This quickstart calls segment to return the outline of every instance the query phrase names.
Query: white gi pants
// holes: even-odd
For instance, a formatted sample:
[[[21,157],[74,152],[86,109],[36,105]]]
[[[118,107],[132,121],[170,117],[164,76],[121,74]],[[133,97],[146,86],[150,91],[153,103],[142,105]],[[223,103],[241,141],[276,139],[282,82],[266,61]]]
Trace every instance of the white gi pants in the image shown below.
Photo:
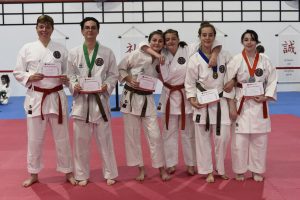
[[[67,116],[63,114],[63,124],[58,124],[58,115],[54,114],[44,114],[44,120],[42,120],[41,116],[33,117],[28,117],[27,120],[28,145],[27,160],[27,164],[28,172],[32,174],[38,174],[43,167],[42,158],[42,152],[47,124],[49,123],[51,130],[55,143],[56,152],[57,160],[57,171],[64,173],[69,173],[73,171],[73,161],[72,157],[69,137],[68,120]]]
[[[74,155],[75,177],[76,180],[87,180],[90,176],[90,143],[93,132],[95,135],[98,150],[101,155],[102,169],[103,175],[105,179],[113,179],[117,177],[118,173],[113,144],[111,125],[110,119],[106,122],[101,118],[99,124],[91,123],[86,123],[85,120],[74,119]]]
[[[128,166],[144,166],[141,144],[141,124],[143,124],[144,132],[149,146],[152,162],[152,167],[157,168],[163,167],[164,163],[163,144],[161,135],[156,116],[150,116],[142,117],[135,115],[123,113],[124,125],[125,141],[126,157]]]
[[[211,141],[211,134],[212,134],[215,147],[214,151],[215,153],[216,169],[219,175],[224,175],[225,173],[224,161],[226,156],[227,148],[230,138],[230,125],[221,125],[220,135],[218,137],[216,134],[216,125],[210,125],[209,131],[205,131],[205,125],[201,124],[195,124],[195,130],[196,148],[197,168],[199,174],[208,174],[213,172],[212,146]]]
[[[165,113],[162,116],[163,129],[162,133],[164,148],[164,153],[166,161],[166,167],[172,167],[178,164],[178,132],[181,131],[181,139],[183,154],[184,162],[186,166],[196,166],[196,161],[195,138],[195,132],[193,118],[193,114],[187,114],[185,120],[185,130],[181,130],[181,115],[170,115],[169,120],[169,125],[168,130],[166,129],[165,118]]]
[[[241,174],[246,173],[248,169],[252,172],[261,174],[265,172],[266,168],[267,140],[268,142],[268,133],[254,134],[245,134],[233,133],[232,136],[231,146],[232,160],[232,165],[234,173]]]

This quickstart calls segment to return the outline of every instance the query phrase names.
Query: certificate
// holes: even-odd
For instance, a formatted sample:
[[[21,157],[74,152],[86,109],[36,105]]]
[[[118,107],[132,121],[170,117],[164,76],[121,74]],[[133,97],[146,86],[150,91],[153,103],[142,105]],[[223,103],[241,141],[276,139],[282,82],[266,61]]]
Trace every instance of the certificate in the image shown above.
[[[61,73],[61,64],[59,63],[44,63],[42,66],[42,75],[43,73],[44,77],[49,78],[56,78],[60,77]]]
[[[148,90],[154,91],[156,88],[157,80],[158,79],[150,76],[139,74],[137,78],[137,80],[139,83],[139,87],[143,89]]]
[[[81,77],[79,80],[80,85],[82,89],[81,92],[82,93],[86,93],[97,92],[101,91],[101,85],[102,87],[101,80],[99,78],[93,77]]]
[[[202,92],[198,90],[197,93],[197,98],[199,103],[202,104],[208,104],[216,102],[220,100],[218,90],[216,89],[209,89],[211,90],[204,91]]]
[[[243,95],[247,97],[256,96],[264,94],[264,92],[263,83],[261,82],[255,82],[253,83],[243,83],[242,86],[242,91]]]

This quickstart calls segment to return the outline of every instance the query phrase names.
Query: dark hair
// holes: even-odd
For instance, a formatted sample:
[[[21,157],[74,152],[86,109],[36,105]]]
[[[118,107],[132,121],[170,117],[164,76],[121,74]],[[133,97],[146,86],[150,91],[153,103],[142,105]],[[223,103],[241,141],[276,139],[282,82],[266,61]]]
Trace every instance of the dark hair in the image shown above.
[[[10,79],[8,75],[6,74],[5,74],[1,76],[1,79],[5,79],[6,83],[7,83],[6,88],[8,88],[10,83]]]
[[[87,17],[85,18],[80,22],[81,30],[85,29],[84,28],[84,24],[88,21],[94,21],[96,23],[98,31],[99,31],[100,27],[100,23],[99,22],[96,18],[92,17]]]
[[[207,21],[203,21],[201,24],[199,29],[198,30],[198,36],[200,36],[202,32],[202,29],[208,27],[212,28],[214,33],[214,36],[216,36],[216,30],[214,26]]]
[[[161,36],[164,40],[164,36],[162,31],[161,30],[158,30],[154,31],[149,34],[148,40],[149,44],[153,36],[157,34],[160,35],[161,35]]]
[[[163,34],[164,39],[166,35],[167,34],[172,34],[176,35],[176,36],[179,40],[179,36],[178,31],[177,31],[173,29],[170,29],[166,30]]]
[[[256,48],[256,51],[259,53],[264,53],[265,51],[265,50],[264,46],[260,45],[259,44]]]
[[[261,43],[260,42],[258,39],[258,35],[254,30],[250,30],[248,29],[242,34],[241,39],[241,43],[243,43],[243,40],[246,34],[250,34],[251,38],[255,41],[256,41],[257,44]]]
[[[42,15],[37,18],[36,26],[40,23],[47,23],[51,25],[52,29],[54,28],[54,22],[53,18],[48,15]]]

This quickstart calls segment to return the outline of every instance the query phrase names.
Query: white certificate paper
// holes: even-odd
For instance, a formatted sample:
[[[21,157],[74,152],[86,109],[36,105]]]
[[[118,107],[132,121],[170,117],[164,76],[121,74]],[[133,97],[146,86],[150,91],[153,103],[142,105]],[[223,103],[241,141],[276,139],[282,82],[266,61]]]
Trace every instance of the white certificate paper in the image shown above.
[[[61,63],[44,63],[42,66],[42,73],[45,77],[52,78],[50,77],[55,78],[60,77],[61,73]]]
[[[210,90],[204,91],[202,92],[198,90],[197,91],[197,98],[199,103],[202,104],[208,104],[216,102],[220,100],[218,90],[216,89],[212,89]]]
[[[146,90],[150,90],[154,91],[156,88],[157,80],[158,79],[150,76],[139,74],[137,78],[137,80],[139,83],[139,87]]]
[[[255,82],[253,83],[243,83],[242,86],[242,91],[244,96],[249,97],[256,96],[264,94],[264,92],[263,83],[261,82]]]
[[[82,92],[97,92],[101,90],[101,85],[102,87],[101,80],[99,78],[93,77],[81,77],[79,81],[80,85],[82,89],[81,93]]]

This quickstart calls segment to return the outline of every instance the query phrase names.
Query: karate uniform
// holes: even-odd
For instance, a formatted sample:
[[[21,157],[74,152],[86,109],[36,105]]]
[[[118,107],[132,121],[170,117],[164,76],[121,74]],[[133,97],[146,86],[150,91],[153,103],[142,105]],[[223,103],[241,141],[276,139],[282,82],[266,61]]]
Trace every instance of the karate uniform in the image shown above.
[[[75,179],[80,180],[87,180],[90,176],[90,140],[93,133],[95,134],[96,141],[100,155],[101,153],[102,168],[103,174],[105,179],[113,179],[117,177],[118,173],[114,150],[111,126],[111,116],[110,111],[109,98],[114,88],[118,78],[118,71],[115,57],[112,50],[100,44],[91,73],[91,77],[96,77],[101,80],[102,85],[107,84],[107,92],[103,93],[98,93],[104,109],[107,118],[107,122],[102,115],[98,104],[94,96],[91,96],[88,102],[88,94],[82,94],[74,92],[74,86],[79,83],[80,77],[88,77],[88,73],[89,69],[86,63],[82,45],[75,48],[70,51],[68,59],[68,74],[71,80],[70,88],[73,98],[72,112],[71,114],[74,120],[74,155],[75,175]],[[86,122],[87,118],[88,108],[89,110],[88,122]],[[89,56],[91,61],[93,51]]]
[[[184,85],[185,76],[187,63],[189,58],[189,50],[188,46],[182,47],[179,46],[175,55],[173,56],[168,50],[164,49],[161,54],[165,57],[165,63],[159,67],[162,68],[166,68],[167,74],[163,81],[165,85],[162,90],[158,106],[158,110],[163,113],[162,117],[163,127],[162,134],[164,145],[164,150],[166,162],[166,167],[170,167],[174,166],[178,164],[178,133],[181,129],[181,137],[184,161],[187,166],[196,166],[195,139],[194,126],[192,118],[192,106],[188,101],[185,94]],[[169,98],[170,103],[169,120],[166,116],[167,102]],[[184,86],[181,89],[172,91],[170,96],[170,86],[175,87],[180,85]],[[185,115],[182,112],[182,102],[184,107]],[[168,120],[168,127],[165,125],[167,124],[166,120]],[[184,121],[183,123],[181,118],[184,117]],[[170,85],[167,88],[166,84]],[[185,122],[185,127],[182,126]]]
[[[42,160],[42,149],[47,122],[51,125],[52,132],[56,146],[57,160],[57,170],[64,173],[72,172],[73,166],[71,151],[70,147],[69,136],[67,110],[67,97],[62,89],[56,92],[52,92],[46,96],[42,105],[43,92],[36,91],[35,88],[50,89],[62,85],[61,81],[57,78],[45,78],[42,80],[35,82],[28,82],[29,77],[35,73],[41,73],[43,64],[61,64],[62,75],[66,73],[67,57],[67,50],[61,44],[50,41],[46,48],[39,40],[34,42],[24,45],[19,52],[17,59],[16,67],[13,73],[17,81],[27,88],[24,106],[27,116],[28,148],[27,159],[28,167],[28,172],[36,174],[40,172],[43,167]],[[61,100],[62,116],[62,124],[58,124],[59,108],[59,98]],[[44,120],[41,118],[43,113]]]
[[[229,112],[226,98],[227,94],[223,90],[223,85],[224,75],[226,71],[226,66],[230,59],[230,55],[226,51],[221,51],[218,56],[218,61],[217,72],[218,76],[216,80],[213,77],[213,72],[212,68],[209,68],[207,63],[198,52],[196,53],[190,58],[188,63],[185,81],[185,87],[187,98],[196,97],[197,93],[196,81],[206,90],[213,89],[217,89],[219,94],[223,92],[223,97],[220,97],[221,118],[220,131],[220,135],[216,135],[217,113],[217,103],[209,104],[208,109],[210,122],[209,125],[209,130],[206,130],[207,109],[206,107],[199,109],[194,108],[193,117],[195,125],[196,151],[197,165],[199,174],[208,174],[213,172],[212,153],[210,134],[214,135],[213,136],[215,147],[216,169],[221,176],[225,174],[224,162],[228,144],[230,137],[230,126],[231,122],[229,118]]]
[[[141,128],[141,124],[143,124],[145,134],[147,138],[152,160],[152,166],[155,168],[163,167],[164,163],[163,144],[157,120],[156,108],[153,95],[150,93],[147,95],[138,94],[129,90],[124,87],[120,102],[124,120],[125,144],[127,163],[128,166],[144,166],[140,137]],[[147,76],[158,77],[155,68],[158,63],[156,59],[153,63],[151,56],[139,50],[136,50],[125,56],[119,64],[118,66],[120,75],[119,82],[125,82],[124,78],[129,75],[136,79],[138,74],[149,75]],[[147,101],[147,105],[145,110],[142,109]],[[145,116],[141,118],[143,111]],[[128,83],[125,83],[130,87],[132,86]]]
[[[10,88],[6,86],[8,85],[6,84],[1,84],[0,82],[0,104],[6,104],[8,103],[8,99],[10,96]]]
[[[252,98],[244,101],[243,105],[235,123],[235,132],[232,137],[232,144],[231,148],[232,154],[232,161],[233,171],[238,174],[244,173],[248,170],[257,173],[264,173],[266,169],[266,158],[268,134],[271,130],[271,123],[269,114],[267,111],[267,118],[263,118],[263,104],[255,102]],[[276,70],[272,65],[268,57],[263,54],[259,54],[259,58],[255,74],[255,82],[263,82],[264,88],[264,95],[273,99],[276,100],[277,96],[276,97],[277,77]],[[228,72],[225,79],[225,83],[235,77],[236,77],[238,83],[248,83],[250,77],[247,65],[241,54],[237,54],[228,65]],[[232,100],[234,97],[237,102],[237,108],[239,108],[243,97],[242,88],[238,87],[235,87],[235,97],[231,96]]]

